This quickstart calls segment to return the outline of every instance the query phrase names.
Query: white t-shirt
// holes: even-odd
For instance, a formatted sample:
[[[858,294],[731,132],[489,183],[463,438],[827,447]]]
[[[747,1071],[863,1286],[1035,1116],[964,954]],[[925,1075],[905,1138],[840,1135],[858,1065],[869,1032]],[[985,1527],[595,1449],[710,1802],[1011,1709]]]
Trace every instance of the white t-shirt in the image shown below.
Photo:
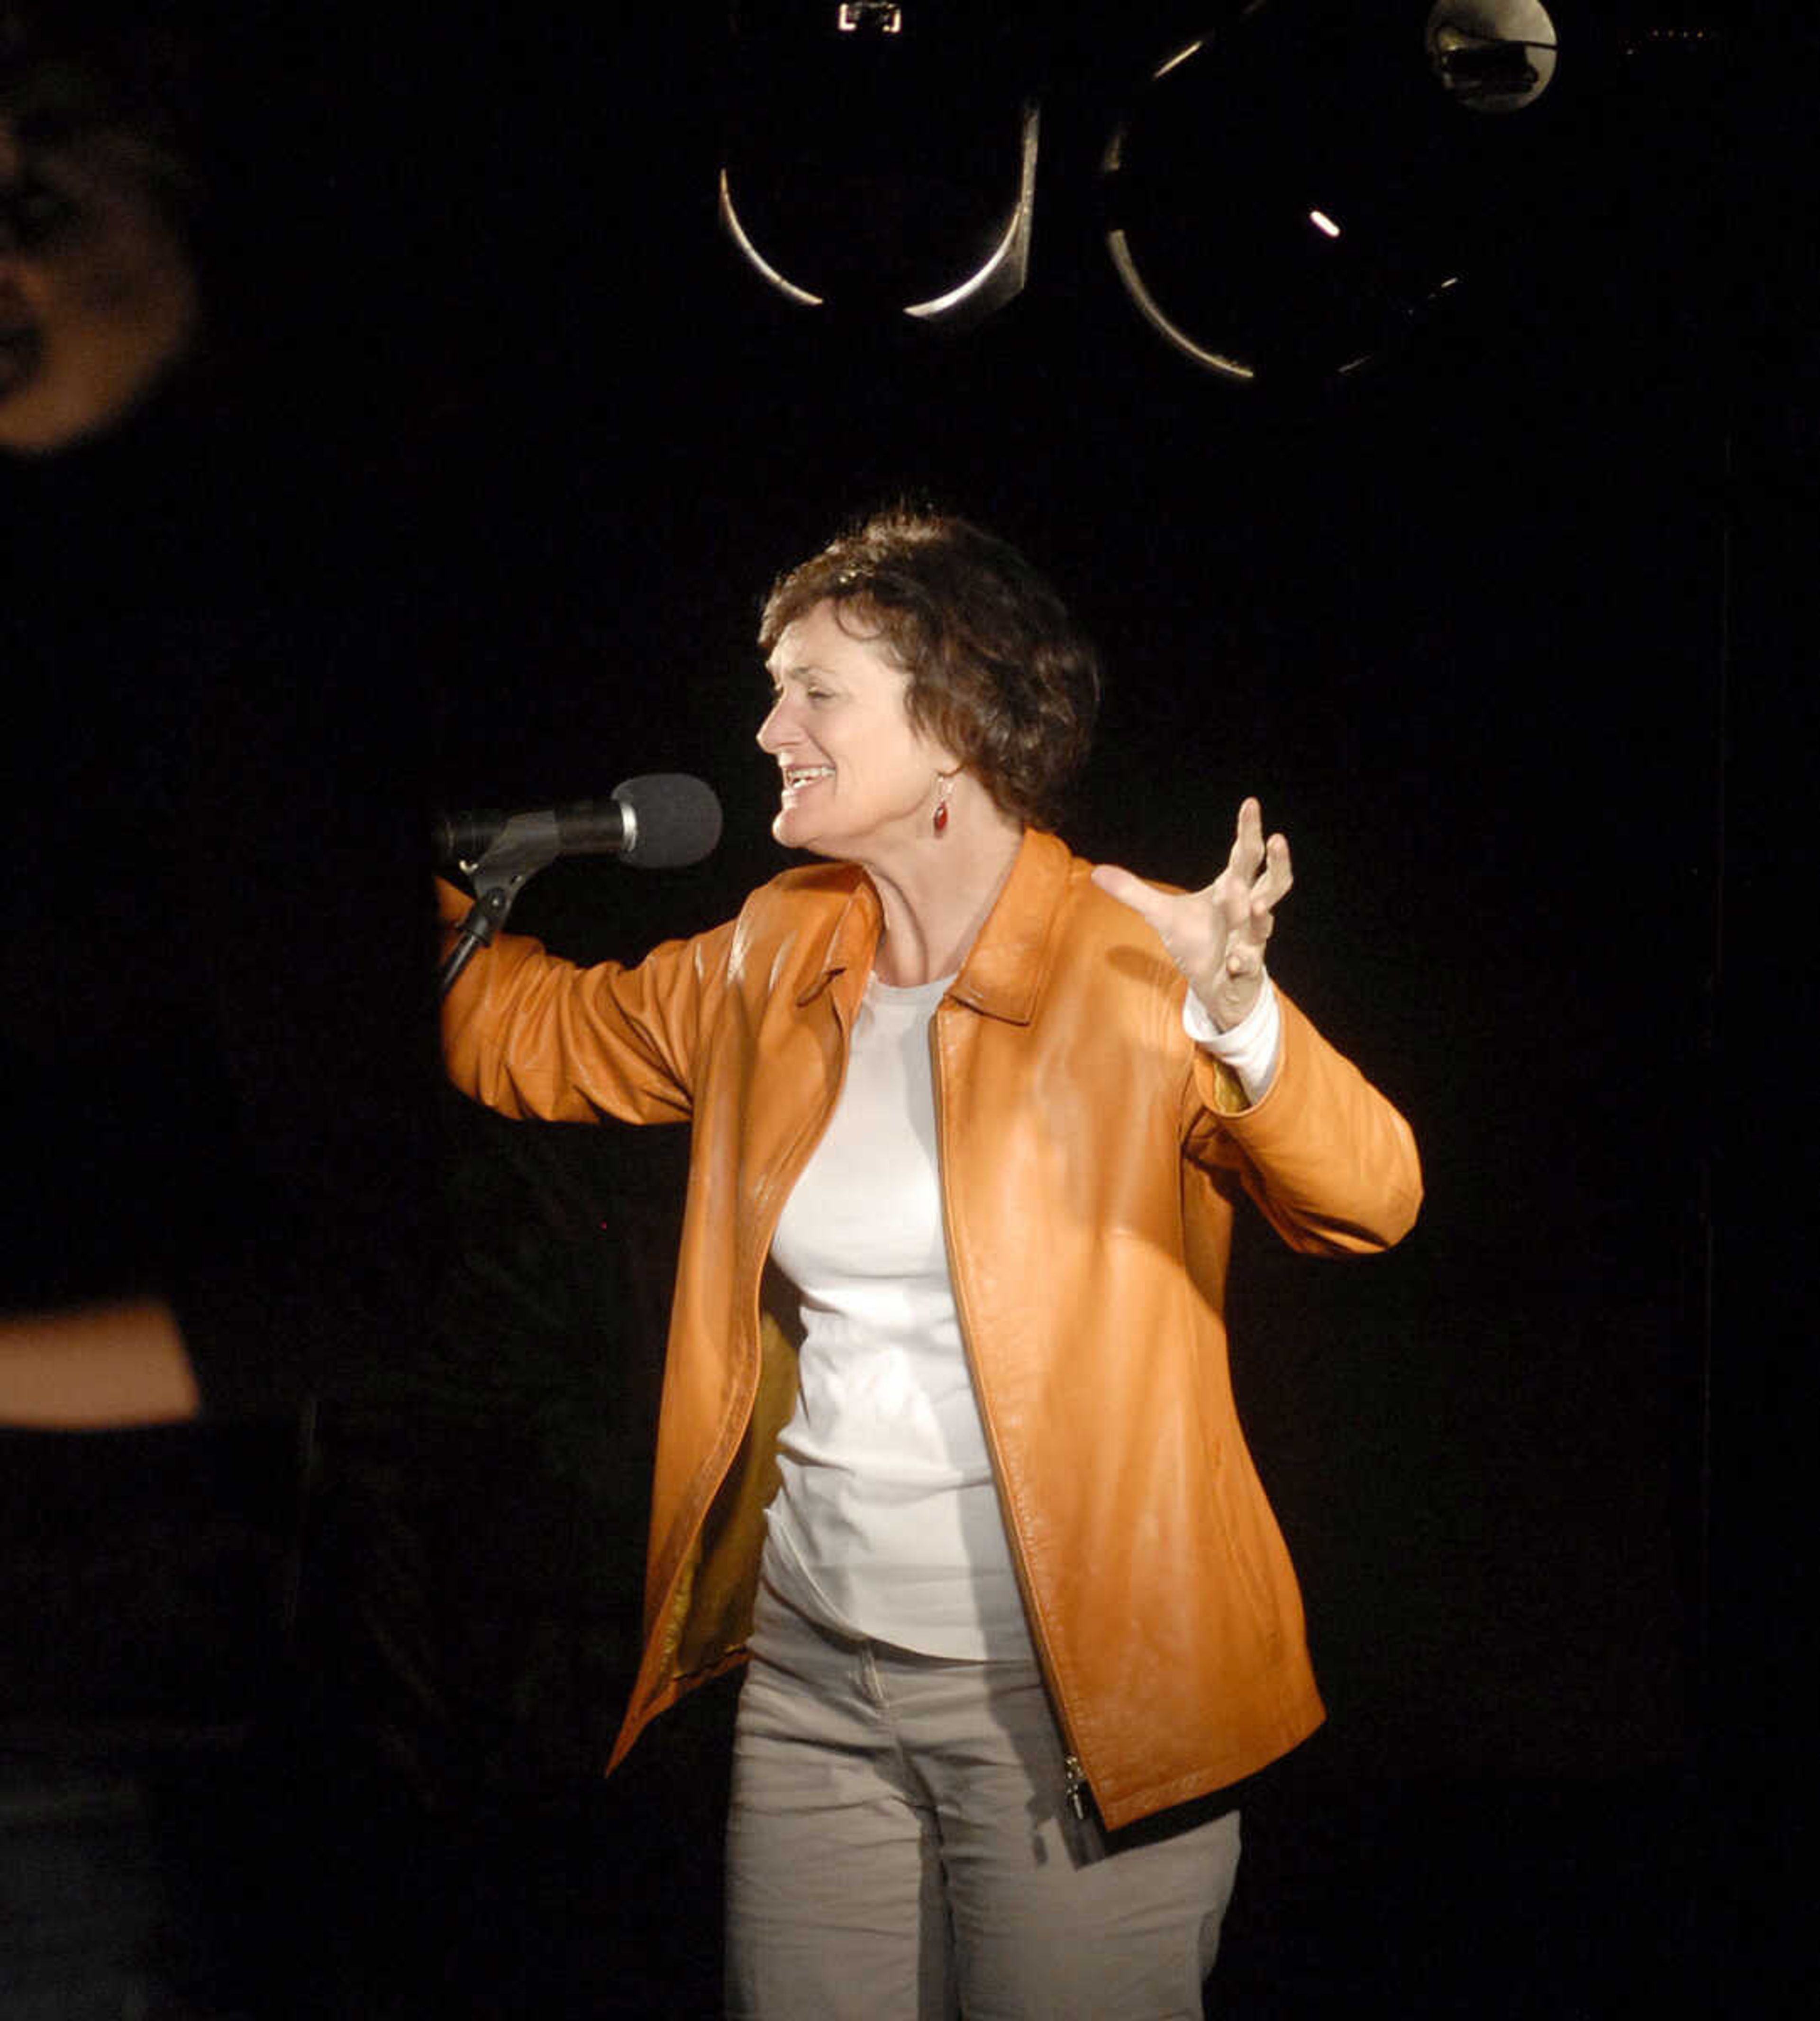
[[[772,1255],[799,1294],[804,1328],[797,1406],[779,1441],[781,1484],[768,1513],[767,1575],[803,1610],[838,1630],[941,1656],[974,1658],[1016,1651],[1025,1642],[1022,1611],[952,1296],[942,1217],[927,1025],[952,978],[912,988],[889,986],[872,978],[856,1018],[845,1082],[828,1127],[784,1207]]]

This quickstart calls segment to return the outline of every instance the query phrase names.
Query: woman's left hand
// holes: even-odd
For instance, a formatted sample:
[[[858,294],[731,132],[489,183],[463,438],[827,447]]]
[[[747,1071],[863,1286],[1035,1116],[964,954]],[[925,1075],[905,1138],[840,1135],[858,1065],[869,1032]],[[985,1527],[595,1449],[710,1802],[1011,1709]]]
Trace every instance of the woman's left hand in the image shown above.
[[[1147,920],[1218,1028],[1229,1030],[1242,1021],[1257,1001],[1262,988],[1266,945],[1273,929],[1274,909],[1293,883],[1288,844],[1280,833],[1265,838],[1260,803],[1247,797],[1239,811],[1235,839],[1225,868],[1210,885],[1192,893],[1168,892],[1115,866],[1097,866],[1092,873],[1094,884]]]

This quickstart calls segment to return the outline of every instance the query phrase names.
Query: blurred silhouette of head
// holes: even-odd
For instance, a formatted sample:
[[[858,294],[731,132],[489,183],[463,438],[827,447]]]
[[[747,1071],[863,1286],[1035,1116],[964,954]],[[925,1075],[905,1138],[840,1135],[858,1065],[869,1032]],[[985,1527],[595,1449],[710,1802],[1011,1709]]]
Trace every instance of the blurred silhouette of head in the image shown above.
[[[201,191],[182,141],[184,72],[180,56],[135,11],[100,0],[0,0],[0,450],[43,455],[104,430],[132,410],[193,347],[200,323],[200,297],[190,236]]]

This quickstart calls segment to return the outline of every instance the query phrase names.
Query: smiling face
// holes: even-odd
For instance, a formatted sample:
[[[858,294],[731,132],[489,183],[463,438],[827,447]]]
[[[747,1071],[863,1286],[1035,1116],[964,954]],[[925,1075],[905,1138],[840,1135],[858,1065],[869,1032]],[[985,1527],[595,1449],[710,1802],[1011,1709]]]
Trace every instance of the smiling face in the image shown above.
[[[910,723],[905,705],[910,680],[879,643],[843,625],[833,604],[824,600],[784,629],[768,661],[776,699],[758,734],[758,743],[779,765],[782,777],[780,810],[772,825],[774,838],[786,846],[868,864],[887,859],[900,848],[920,844],[930,833],[940,777],[956,768],[952,754]]]

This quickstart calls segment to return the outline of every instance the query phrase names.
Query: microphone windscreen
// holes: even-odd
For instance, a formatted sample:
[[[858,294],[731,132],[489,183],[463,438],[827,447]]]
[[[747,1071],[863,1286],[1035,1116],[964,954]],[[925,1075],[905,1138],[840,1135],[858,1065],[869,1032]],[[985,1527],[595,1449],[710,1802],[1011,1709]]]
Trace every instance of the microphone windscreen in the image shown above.
[[[636,833],[622,859],[642,868],[671,868],[693,864],[712,853],[721,837],[723,813],[716,795],[704,781],[687,774],[664,774],[634,777],[614,788],[613,797],[628,810]]]

